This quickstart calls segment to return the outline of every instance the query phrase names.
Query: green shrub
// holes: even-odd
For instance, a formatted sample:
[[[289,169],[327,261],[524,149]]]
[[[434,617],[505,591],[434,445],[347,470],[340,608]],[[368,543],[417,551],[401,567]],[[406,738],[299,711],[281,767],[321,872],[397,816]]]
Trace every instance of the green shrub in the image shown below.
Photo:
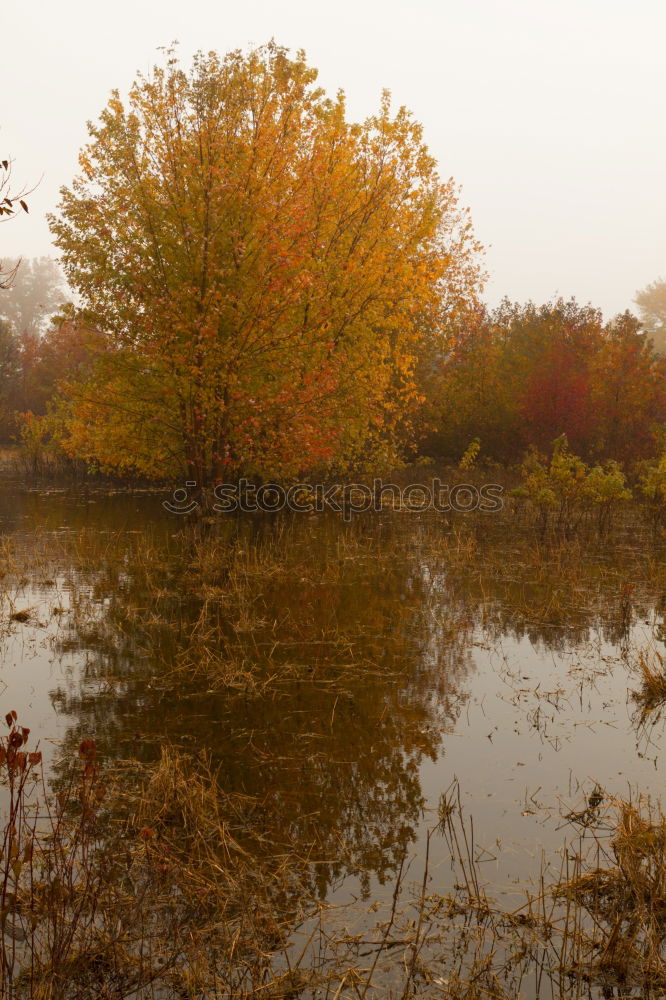
[[[598,530],[605,530],[609,525],[612,513],[618,504],[630,500],[632,495],[627,485],[625,476],[619,464],[613,460],[601,465],[590,467],[578,456],[570,451],[566,436],[562,435],[554,443],[552,456],[548,459],[534,449],[529,452],[521,467],[523,479],[522,485],[513,491],[513,495],[526,501],[538,514],[542,527],[553,526],[566,532],[573,531],[585,518],[596,517]],[[664,481],[666,487],[666,470]]]

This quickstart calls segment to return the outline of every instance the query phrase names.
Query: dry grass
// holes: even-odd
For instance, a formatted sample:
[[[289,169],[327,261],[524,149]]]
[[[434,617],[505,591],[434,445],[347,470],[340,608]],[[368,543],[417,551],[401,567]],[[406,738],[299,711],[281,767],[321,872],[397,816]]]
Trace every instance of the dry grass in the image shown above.
[[[660,809],[647,802],[634,803],[624,800],[615,800],[610,803],[605,819],[610,823],[609,836],[593,835],[585,853],[574,857],[573,869],[552,888],[555,899],[565,900],[570,933],[561,935],[558,964],[580,982],[593,982],[607,990],[617,989],[620,995],[660,996],[666,987],[666,820]]]
[[[641,687],[633,696],[641,710],[643,720],[649,714],[662,709],[666,702],[666,664],[663,657],[657,650],[644,648],[638,651],[635,668],[641,683]]]
[[[613,802],[569,814],[582,830],[576,842],[564,849],[561,869],[547,869],[521,909],[509,912],[494,902],[474,860],[473,830],[454,789],[443,800],[439,824],[459,874],[459,889],[446,897],[429,892],[427,857],[415,886],[408,881],[408,860],[399,868],[392,900],[376,915],[331,912],[313,897],[311,859],[297,842],[274,844],[263,822],[263,802],[226,793],[205,751],[187,757],[166,744],[156,765],[123,762],[104,775],[105,797],[89,830],[87,878],[63,847],[58,864],[70,886],[64,898],[33,889],[48,906],[30,931],[39,947],[30,980],[15,978],[10,997],[71,998],[244,998],[330,1000],[445,997],[452,1000],[533,996],[560,998],[654,996],[664,992],[665,819],[646,803]],[[487,628],[585,626],[594,615],[609,623],[618,642],[629,630],[651,588],[662,586],[665,568],[648,552],[624,553],[625,560],[602,566],[580,537],[547,543],[515,533],[487,541],[477,524],[453,529],[425,521],[420,536],[374,538],[353,525],[313,555],[306,532],[281,529],[255,537],[198,532],[167,540],[142,533],[79,532],[76,537],[52,540],[40,551],[3,543],[6,625],[12,627],[11,615],[33,609],[22,599],[24,579],[47,580],[63,564],[71,609],[59,638],[99,649],[126,641],[133,655],[145,657],[166,697],[190,683],[204,691],[230,690],[251,698],[296,681],[329,686],[333,694],[330,728],[341,696],[375,669],[389,640],[381,625],[361,618],[356,632],[330,617],[305,613],[293,598],[281,617],[274,613],[282,589],[309,595],[319,587],[324,600],[363,579],[367,586],[388,588],[404,571],[406,546],[418,546],[418,566],[427,568],[414,601],[439,643],[449,649],[459,640],[464,644],[480,613]],[[662,657],[646,653],[637,664],[642,687],[636,698],[645,712],[656,713],[666,696]],[[57,927],[78,929],[54,979],[52,972]],[[73,842],[66,809],[62,813],[63,846]],[[43,843],[40,880],[47,882],[49,846]],[[9,914],[10,926],[23,926],[21,912]],[[443,587],[454,597],[441,613]],[[390,640],[398,658],[399,628]]]
[[[251,814],[256,804],[244,799],[227,800],[206,760],[181,757],[166,747],[158,764],[146,771],[128,763],[106,772],[99,766],[93,741],[81,744],[80,766],[64,770],[51,793],[40,776],[41,754],[22,750],[30,735],[12,718],[0,755],[0,769],[9,794],[0,867],[0,996],[5,1000],[118,1000],[144,998],[287,996],[276,989],[290,971],[274,957],[286,953],[286,936],[303,916],[301,900],[307,897],[297,877],[302,864],[286,855],[261,865],[255,843],[252,852],[243,847],[231,827],[233,814],[247,841],[253,841]]]
[[[568,814],[579,834],[563,845],[560,869],[544,866],[538,885],[517,910],[497,905],[480,873],[472,819],[464,816],[457,784],[441,798],[438,828],[429,832],[419,878],[410,881],[408,856],[403,856],[388,904],[335,910],[315,900],[308,888],[309,859],[298,855],[298,846],[272,853],[261,825],[261,804],[245,796],[228,796],[205,755],[185,756],[166,746],[158,763],[148,768],[129,761],[103,771],[90,742],[82,744],[78,767],[37,804],[28,781],[40,761],[20,762],[27,736],[13,719],[4,745],[3,769],[14,803],[4,829],[2,927],[3,1000],[126,1000],[200,998],[223,1000],[401,1000],[442,997],[451,1000],[507,999],[535,995],[553,1000],[580,1000],[584,997],[661,997],[666,989],[666,817],[650,802],[605,799],[596,789],[593,804]],[[445,896],[430,890],[429,844],[438,835],[445,837],[457,876],[455,890]]]

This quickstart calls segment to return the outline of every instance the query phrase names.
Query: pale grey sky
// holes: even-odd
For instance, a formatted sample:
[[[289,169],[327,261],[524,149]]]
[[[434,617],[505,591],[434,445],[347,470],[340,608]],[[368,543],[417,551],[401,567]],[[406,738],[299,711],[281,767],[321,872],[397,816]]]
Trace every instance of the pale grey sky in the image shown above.
[[[178,0],[122,0],[98,5],[80,0],[11,0],[3,6],[2,29],[0,153],[13,157],[15,178],[41,183],[30,199],[31,215],[1,226],[0,256],[52,253],[45,213],[56,207],[59,186],[71,182],[86,135],[85,120],[98,117],[113,87],[125,92],[139,69],[145,71],[161,56],[157,49],[177,39],[184,62],[198,49],[219,51],[276,41],[293,49],[304,48],[327,91],[346,90],[350,115],[361,118],[376,108],[382,88],[390,88],[395,105],[406,104],[425,127],[425,137],[444,177],[453,176],[461,185],[479,238],[487,245],[488,300],[532,298],[539,302],[560,294],[601,306],[608,315],[631,307],[635,291],[666,272],[666,3],[662,0],[438,0],[339,0],[335,3],[298,0]]]

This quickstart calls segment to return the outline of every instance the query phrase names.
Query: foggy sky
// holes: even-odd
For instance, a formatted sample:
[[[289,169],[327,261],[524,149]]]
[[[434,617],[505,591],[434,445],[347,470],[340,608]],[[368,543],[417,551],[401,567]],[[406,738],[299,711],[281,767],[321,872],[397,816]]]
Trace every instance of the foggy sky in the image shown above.
[[[95,5],[78,0],[10,2],[2,7],[0,154],[14,158],[14,179],[40,185],[30,198],[30,215],[1,225],[0,256],[53,254],[45,213],[56,208],[59,186],[70,183],[77,167],[77,152],[86,140],[85,120],[97,118],[114,87],[125,93],[135,76],[162,58],[158,48],[176,40],[185,65],[197,49],[224,51],[274,40],[293,49],[304,48],[326,91],[346,90],[350,117],[362,118],[377,108],[382,88],[390,88],[395,105],[405,104],[424,125],[425,137],[445,179],[452,175],[463,188],[463,202],[470,206],[477,236],[487,246],[488,300],[493,304],[503,297],[541,302],[559,294],[602,306],[607,316],[631,307],[635,291],[666,272],[666,5],[663,0],[557,0],[410,0],[338,0],[334,3],[299,0],[216,0],[137,0]]]

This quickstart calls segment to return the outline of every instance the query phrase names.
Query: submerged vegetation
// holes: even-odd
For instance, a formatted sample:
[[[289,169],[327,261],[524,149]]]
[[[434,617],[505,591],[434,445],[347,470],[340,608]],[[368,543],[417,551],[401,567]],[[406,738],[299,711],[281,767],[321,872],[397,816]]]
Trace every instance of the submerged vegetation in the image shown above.
[[[20,726],[32,717],[8,718],[3,774],[13,804],[5,827],[3,964],[7,997],[317,998],[498,997],[658,997],[663,989],[664,821],[655,802],[618,794],[603,771],[567,786],[555,775],[548,803],[540,802],[549,768],[536,761],[517,817],[545,841],[514,874],[504,843],[519,830],[492,827],[474,772],[454,750],[475,712],[476,671],[497,662],[499,703],[511,706],[510,725],[489,696],[468,747],[484,742],[507,763],[504,742],[514,727],[525,727],[521,765],[531,745],[557,759],[578,724],[585,726],[595,689],[608,712],[609,691],[624,692],[632,716],[628,736],[645,759],[660,746],[658,717],[664,685],[660,651],[651,652],[641,628],[660,643],[666,585],[660,541],[647,519],[637,536],[636,507],[620,511],[599,553],[596,526],[583,520],[575,533],[541,532],[522,498],[510,501],[502,515],[367,514],[348,524],[335,517],[238,519],[187,526],[175,535],[168,517],[127,529],[128,495],[93,494],[109,521],[80,523],[95,506],[83,501],[69,531],[55,530],[77,495],[28,493],[24,529],[36,515],[44,525],[38,539],[20,529],[2,543],[2,623],[5,645],[34,634],[56,662],[79,664],[76,683],[66,669],[52,696],[67,724],[57,753]],[[572,666],[528,682],[534,666],[501,652],[524,643]],[[439,787],[423,788],[424,766],[437,760]]]
[[[543,861],[533,889],[525,889],[525,902],[511,907],[491,895],[483,874],[472,820],[465,816],[456,782],[440,796],[438,824],[428,830],[421,877],[413,883],[405,849],[380,921],[371,917],[379,908],[333,908],[309,895],[301,880],[309,863],[294,849],[262,862],[257,853],[256,803],[244,796],[226,796],[205,755],[185,756],[165,746],[156,765],[101,767],[93,740],[79,746],[80,766],[57,779],[53,793],[45,785],[39,752],[21,750],[31,735],[10,712],[0,763],[10,794],[10,815],[4,829],[0,950],[2,995],[13,998],[132,997],[309,998],[447,997],[458,1000],[487,995],[503,1000],[524,995],[579,1000],[584,997],[659,998],[666,986],[666,817],[648,802],[610,799],[596,786],[581,810],[566,814],[573,833],[562,845],[561,860]],[[433,891],[429,849],[441,837],[455,877],[449,893]]]

